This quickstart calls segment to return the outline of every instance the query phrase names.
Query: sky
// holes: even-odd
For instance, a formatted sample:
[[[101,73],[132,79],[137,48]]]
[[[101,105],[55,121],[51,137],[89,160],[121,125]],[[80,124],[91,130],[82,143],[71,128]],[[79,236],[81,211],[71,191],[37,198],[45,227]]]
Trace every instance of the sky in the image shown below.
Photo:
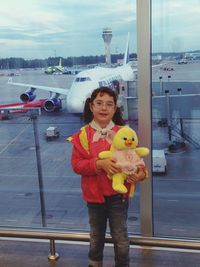
[[[104,54],[104,45],[102,37],[103,28],[107,27],[112,28],[111,53],[123,53],[125,49],[126,43],[127,33],[130,32],[131,40],[130,44],[131,52],[137,52],[136,27],[136,0],[109,0],[105,1],[93,0],[58,0],[54,1],[44,0],[7,0],[1,2],[0,17],[0,58],[13,57],[21,57],[27,59],[39,58],[44,59],[49,57],[60,56],[65,58],[70,57],[77,56],[100,55]],[[152,0],[152,43],[154,52],[180,52],[200,49],[200,0]]]

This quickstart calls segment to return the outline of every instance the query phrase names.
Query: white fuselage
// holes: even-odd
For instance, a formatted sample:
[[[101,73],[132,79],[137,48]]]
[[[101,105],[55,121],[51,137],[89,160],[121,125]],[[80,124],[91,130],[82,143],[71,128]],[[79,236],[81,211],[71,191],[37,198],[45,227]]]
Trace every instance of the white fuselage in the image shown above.
[[[97,88],[102,86],[106,86],[111,87],[113,81],[121,81],[119,80],[128,81],[132,81],[135,79],[134,75],[134,71],[128,63],[126,65],[114,68],[98,67],[88,70],[81,71],[79,74],[77,74],[67,95],[67,108],[70,113],[82,113],[84,107],[85,101],[91,94],[93,90]]]

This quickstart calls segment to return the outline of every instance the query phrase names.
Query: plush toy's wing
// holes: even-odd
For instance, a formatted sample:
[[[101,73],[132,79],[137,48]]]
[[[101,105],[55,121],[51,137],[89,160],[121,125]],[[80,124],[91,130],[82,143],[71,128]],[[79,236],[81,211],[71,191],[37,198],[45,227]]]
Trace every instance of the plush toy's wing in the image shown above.
[[[139,155],[137,156],[143,157],[148,155],[149,153],[149,149],[144,147],[139,147],[135,149],[135,152]]]
[[[111,159],[112,157],[112,152],[110,151],[103,151],[101,152],[100,152],[98,156],[99,156],[100,159],[104,159],[107,158]]]

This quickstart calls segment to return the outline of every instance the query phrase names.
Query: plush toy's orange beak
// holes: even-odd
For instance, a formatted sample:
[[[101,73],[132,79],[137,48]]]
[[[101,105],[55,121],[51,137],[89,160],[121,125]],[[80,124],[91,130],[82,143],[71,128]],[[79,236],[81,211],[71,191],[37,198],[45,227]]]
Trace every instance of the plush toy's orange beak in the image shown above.
[[[132,140],[128,139],[130,140],[126,140],[125,142],[126,146],[130,147],[132,144]]]

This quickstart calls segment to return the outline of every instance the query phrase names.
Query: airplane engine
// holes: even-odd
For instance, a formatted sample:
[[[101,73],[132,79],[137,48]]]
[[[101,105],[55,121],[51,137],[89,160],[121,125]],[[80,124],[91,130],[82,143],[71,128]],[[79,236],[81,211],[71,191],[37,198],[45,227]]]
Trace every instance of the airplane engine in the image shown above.
[[[35,88],[31,88],[24,93],[20,95],[20,97],[21,101],[25,102],[29,102],[33,101],[36,97],[36,94],[34,94],[35,89],[36,90]]]
[[[57,96],[53,96],[49,99],[47,99],[44,103],[44,109],[48,112],[58,111],[60,110],[62,106],[61,105],[61,101]]]

